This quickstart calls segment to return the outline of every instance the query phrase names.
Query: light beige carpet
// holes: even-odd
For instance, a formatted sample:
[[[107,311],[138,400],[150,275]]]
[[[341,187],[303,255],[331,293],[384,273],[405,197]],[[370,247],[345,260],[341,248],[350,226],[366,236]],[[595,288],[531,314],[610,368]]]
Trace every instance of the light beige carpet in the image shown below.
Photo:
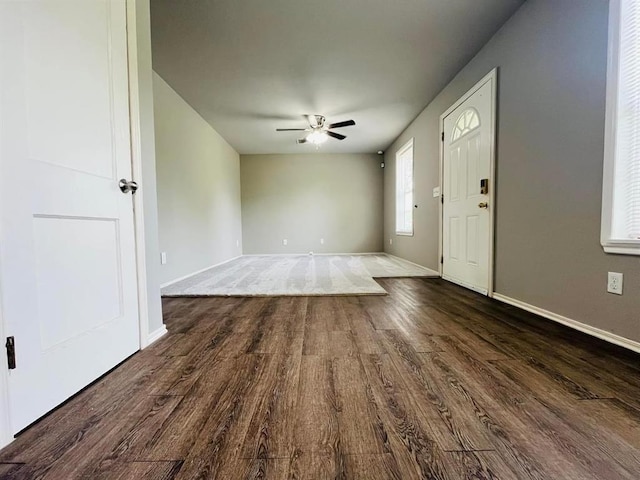
[[[377,277],[437,277],[438,273],[398,258],[382,254],[368,254],[366,255],[330,255],[244,256],[164,287],[162,291],[162,296],[305,296],[328,295],[385,295],[385,290],[372,278]]]

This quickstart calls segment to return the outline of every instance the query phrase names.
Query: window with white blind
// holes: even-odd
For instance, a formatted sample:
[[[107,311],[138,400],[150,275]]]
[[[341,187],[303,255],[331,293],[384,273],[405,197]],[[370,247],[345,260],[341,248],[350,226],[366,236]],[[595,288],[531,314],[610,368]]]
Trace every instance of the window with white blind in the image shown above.
[[[640,255],[640,0],[610,0],[609,59],[607,81],[607,99],[604,170],[602,225],[601,242],[605,251],[612,253]]]
[[[413,189],[414,185],[413,174],[413,139],[412,139],[397,151],[396,156],[396,234],[401,235],[413,235]]]

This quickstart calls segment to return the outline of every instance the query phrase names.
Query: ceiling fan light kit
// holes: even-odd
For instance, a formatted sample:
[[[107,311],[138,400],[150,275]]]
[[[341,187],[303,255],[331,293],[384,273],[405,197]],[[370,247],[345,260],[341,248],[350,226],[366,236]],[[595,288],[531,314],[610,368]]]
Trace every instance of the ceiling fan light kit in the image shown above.
[[[355,125],[355,121],[349,120],[325,125],[325,117],[321,115],[308,115],[307,119],[309,123],[309,128],[280,129],[280,128],[275,131],[298,131],[309,132],[305,137],[297,140],[297,144],[311,143],[317,146],[317,147],[324,143],[331,137],[340,140],[344,140],[347,136],[331,131],[332,129]]]
[[[306,141],[317,145],[319,145],[325,143],[329,137],[327,133],[323,131],[313,131],[313,132],[308,135],[307,134]]]

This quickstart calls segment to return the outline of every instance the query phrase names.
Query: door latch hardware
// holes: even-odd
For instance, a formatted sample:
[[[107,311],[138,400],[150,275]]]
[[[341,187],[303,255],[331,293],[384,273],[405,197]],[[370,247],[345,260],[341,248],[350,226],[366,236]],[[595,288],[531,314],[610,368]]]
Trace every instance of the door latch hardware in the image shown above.
[[[126,193],[130,193],[135,194],[138,188],[138,186],[137,182],[133,181],[128,181],[125,179],[121,179],[119,182],[119,187],[122,192],[126,194]]]
[[[9,336],[11,337],[7,337],[6,344],[7,353],[8,369],[16,369],[15,344],[15,340],[13,336]]]

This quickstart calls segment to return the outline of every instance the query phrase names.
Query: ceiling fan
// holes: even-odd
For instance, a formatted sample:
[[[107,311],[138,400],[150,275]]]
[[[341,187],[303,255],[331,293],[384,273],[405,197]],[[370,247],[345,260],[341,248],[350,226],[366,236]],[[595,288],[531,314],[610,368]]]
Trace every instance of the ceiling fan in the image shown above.
[[[310,132],[303,138],[297,140],[297,144],[311,143],[318,145],[322,144],[330,137],[340,140],[344,140],[347,136],[331,131],[332,129],[355,125],[355,121],[349,120],[325,125],[325,117],[321,115],[308,115],[309,128],[303,128],[283,129],[279,128],[275,131],[299,131]]]

